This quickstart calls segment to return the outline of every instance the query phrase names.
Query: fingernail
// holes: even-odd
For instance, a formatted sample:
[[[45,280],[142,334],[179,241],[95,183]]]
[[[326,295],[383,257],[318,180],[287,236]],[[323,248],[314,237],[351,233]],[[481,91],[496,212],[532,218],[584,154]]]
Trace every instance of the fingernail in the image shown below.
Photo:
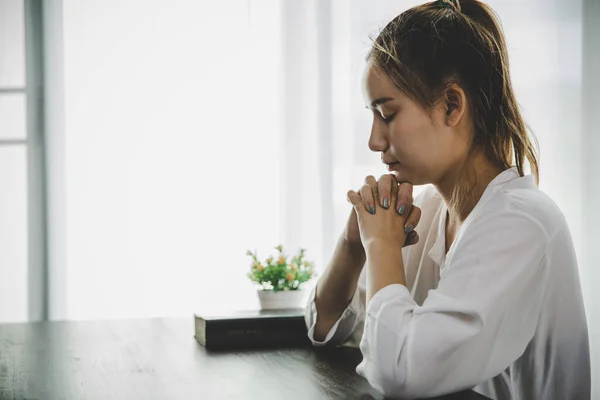
[[[389,208],[389,200],[387,197],[383,199],[383,206],[385,209]]]
[[[369,207],[369,213],[374,214],[375,214],[375,206],[372,204],[370,204]]]
[[[409,225],[405,227],[405,233],[408,234],[413,231],[413,226],[411,225]]]
[[[402,215],[404,214],[406,207],[405,205],[401,205],[398,210],[399,214]]]

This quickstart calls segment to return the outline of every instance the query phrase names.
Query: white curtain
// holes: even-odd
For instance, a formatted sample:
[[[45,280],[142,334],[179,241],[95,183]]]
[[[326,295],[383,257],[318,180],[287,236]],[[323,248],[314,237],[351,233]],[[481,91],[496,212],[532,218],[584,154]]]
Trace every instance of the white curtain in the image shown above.
[[[244,303],[255,298],[248,293],[246,248],[268,249],[279,242],[280,107],[279,8],[276,3],[239,1],[215,2],[134,0],[122,2],[62,1],[62,35],[54,45],[62,47],[64,70],[64,108],[63,135],[50,136],[49,147],[63,153],[55,162],[64,162],[64,167],[49,165],[50,173],[63,173],[61,186],[50,187],[52,245],[50,273],[60,277],[51,281],[51,319],[76,319],[172,315],[188,315],[204,303]]]
[[[127,0],[116,3],[99,0],[53,0],[50,12],[62,7],[61,35],[56,34],[50,45],[61,49],[64,69],[63,120],[55,123],[48,145],[62,156],[49,165],[50,179],[62,184],[50,188],[51,242],[50,254],[51,314],[52,319],[76,319],[176,315],[187,316],[205,305],[257,306],[257,300],[245,275],[248,268],[246,249],[256,249],[264,256],[281,242],[290,253],[303,246],[322,272],[350,210],[345,198],[346,190],[359,187],[365,175],[385,173],[378,156],[366,148],[372,116],[365,109],[359,85],[370,37],[401,11],[420,2],[392,0],[285,0],[171,1]],[[585,13],[588,23],[600,23],[598,2],[565,0],[489,1],[502,20],[509,47],[512,76],[525,117],[539,139],[541,154],[541,188],[555,200],[569,221],[580,262],[580,270],[595,355],[600,342],[598,325],[600,298],[594,291],[593,243],[590,238],[599,236],[600,215],[585,198],[599,198],[598,185],[589,185],[599,167],[589,146],[598,126],[585,123],[597,95],[584,98],[587,88],[595,86],[581,61],[594,49],[583,35]]]

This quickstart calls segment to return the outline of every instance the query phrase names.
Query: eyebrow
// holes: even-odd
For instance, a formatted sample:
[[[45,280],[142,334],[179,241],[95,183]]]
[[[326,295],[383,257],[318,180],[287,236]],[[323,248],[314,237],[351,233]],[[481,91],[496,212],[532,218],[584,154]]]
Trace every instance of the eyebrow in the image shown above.
[[[390,98],[385,97],[374,100],[371,104],[369,108],[369,106],[364,107],[368,109],[373,109],[389,101],[394,100],[391,98]]]

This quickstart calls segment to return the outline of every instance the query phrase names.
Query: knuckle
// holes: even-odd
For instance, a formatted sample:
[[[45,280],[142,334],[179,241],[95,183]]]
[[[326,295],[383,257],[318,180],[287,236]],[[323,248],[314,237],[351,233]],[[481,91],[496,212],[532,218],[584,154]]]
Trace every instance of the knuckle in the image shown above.
[[[362,186],[360,191],[363,195],[367,195],[371,194],[371,186],[370,186],[366,184]]]
[[[368,175],[365,179],[365,184],[368,185],[375,183],[376,183],[376,180],[374,176],[372,175]]]
[[[415,221],[419,221],[421,216],[421,211],[419,207],[413,206],[413,209],[412,207],[410,218]]]
[[[417,212],[413,210],[410,214],[408,219],[408,223],[415,227],[419,224],[421,216],[420,212]]]
[[[412,203],[413,200],[412,195],[412,191],[410,187],[406,185],[410,184],[402,183],[399,187],[398,197],[404,201],[408,203]]]
[[[394,177],[390,186],[393,192],[396,194],[399,192],[399,186]]]
[[[351,203],[355,203],[360,197],[357,193],[351,190],[347,192],[347,198]]]
[[[379,182],[391,182],[391,175],[387,174],[380,175]]]

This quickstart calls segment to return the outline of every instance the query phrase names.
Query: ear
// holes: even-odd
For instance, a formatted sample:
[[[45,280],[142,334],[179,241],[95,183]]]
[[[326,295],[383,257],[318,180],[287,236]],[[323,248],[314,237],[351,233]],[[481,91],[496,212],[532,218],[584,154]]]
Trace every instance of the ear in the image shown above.
[[[445,122],[449,127],[456,127],[465,114],[467,105],[467,98],[463,89],[457,84],[453,83],[445,90],[443,104],[446,111]]]

